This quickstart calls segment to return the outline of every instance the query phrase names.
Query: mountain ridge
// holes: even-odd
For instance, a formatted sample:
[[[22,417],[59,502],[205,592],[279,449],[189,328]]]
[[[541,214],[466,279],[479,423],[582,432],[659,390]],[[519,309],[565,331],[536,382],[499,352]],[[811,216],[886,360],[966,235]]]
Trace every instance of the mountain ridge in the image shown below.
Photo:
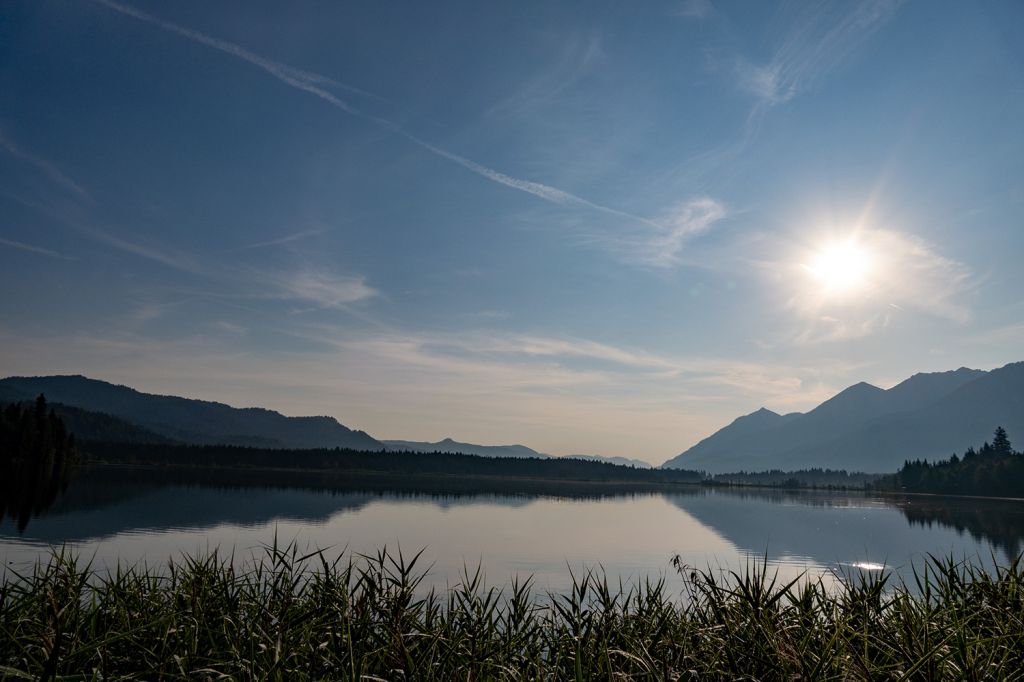
[[[947,457],[951,453],[982,442],[1000,424],[1013,433],[1024,433],[1024,361],[988,371],[961,368],[945,372],[918,373],[886,390],[859,381],[806,413],[792,413],[789,419],[766,417],[775,413],[763,408],[737,419],[662,465],[662,467],[700,469],[713,473],[820,467],[876,472],[895,471],[906,459]]]
[[[568,458],[646,468],[651,468],[651,464],[641,460],[618,456],[608,456],[577,454],[559,456],[541,452],[520,444],[504,445],[484,445],[462,442],[446,437],[440,441],[432,442],[397,440],[384,440],[380,441],[390,450],[409,450],[422,453],[449,452],[487,457],[505,457],[555,459]]]
[[[134,443],[217,445],[291,449],[340,448],[367,451],[400,450],[426,453],[452,453],[490,457],[558,459],[523,445],[483,445],[461,442],[449,437],[437,442],[374,439],[364,432],[350,429],[330,416],[286,416],[264,407],[235,407],[219,402],[177,396],[145,393],[131,387],[75,374],[34,377],[11,376],[0,380],[0,403],[33,400],[42,393],[60,413],[72,420],[72,431],[80,431],[84,440],[112,440]],[[572,455],[578,459],[650,468],[648,463],[627,458],[590,455]]]
[[[551,456],[520,444],[504,445],[481,445],[456,441],[448,436],[439,442],[396,440],[382,440],[383,445],[390,450],[405,450],[424,453],[445,452],[476,455],[486,457],[551,458]]]
[[[176,396],[145,393],[132,388],[79,375],[56,375],[41,377],[8,377],[0,380],[0,392],[25,396],[46,395],[49,401],[113,416],[149,430],[172,440],[197,444],[295,448],[331,448],[338,447],[363,450],[383,450],[383,444],[362,431],[350,429],[330,416],[288,417],[272,410],[258,407],[237,408],[218,402]]]

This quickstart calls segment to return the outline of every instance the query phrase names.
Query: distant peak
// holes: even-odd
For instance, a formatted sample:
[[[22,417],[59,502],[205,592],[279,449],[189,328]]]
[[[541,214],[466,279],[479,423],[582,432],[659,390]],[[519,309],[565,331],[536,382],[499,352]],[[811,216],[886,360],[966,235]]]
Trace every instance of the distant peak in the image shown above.
[[[764,407],[762,407],[755,411],[737,418],[733,423],[756,423],[768,421],[776,419],[781,416],[777,413]]]
[[[885,392],[885,390],[867,382],[862,381],[852,385],[841,391],[823,404],[828,403],[842,397],[844,398],[852,396],[865,395]]]
[[[873,391],[879,391],[884,390],[865,381],[861,381],[851,386],[846,390]]]

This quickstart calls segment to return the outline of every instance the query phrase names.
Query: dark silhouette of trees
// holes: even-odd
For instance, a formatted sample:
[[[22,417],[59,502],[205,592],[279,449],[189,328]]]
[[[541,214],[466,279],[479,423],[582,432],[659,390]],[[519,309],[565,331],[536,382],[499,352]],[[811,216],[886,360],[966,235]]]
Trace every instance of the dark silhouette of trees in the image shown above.
[[[1024,455],[1014,452],[1005,429],[997,426],[992,442],[985,442],[977,451],[972,447],[967,449],[962,458],[954,454],[948,459],[931,463],[926,460],[907,461],[896,474],[880,479],[876,486],[881,490],[966,495],[1024,497]]]
[[[60,492],[66,489],[72,466],[78,460],[74,436],[68,432],[62,420],[48,407],[44,396],[40,395],[33,404],[9,404],[0,411],[0,521],[8,517],[16,521],[19,532],[24,530],[30,518],[48,507]]]
[[[999,456],[1007,456],[1013,454],[1013,451],[1005,429],[1000,426],[995,430],[992,446],[993,453]]]
[[[812,468],[793,471],[775,470],[760,472],[748,472],[744,471],[713,475],[704,485],[743,485],[789,488],[854,489],[868,489],[879,476],[874,474],[817,468]]]
[[[550,480],[651,483],[698,483],[704,478],[700,472],[671,469],[644,469],[570,458],[487,457],[446,452],[424,453],[418,452],[366,451],[337,448],[329,449],[274,449],[219,445],[148,444],[143,447],[133,444],[88,442],[82,450],[91,462],[123,464],[196,467],[253,468],[314,471],[355,476],[366,474],[389,475],[397,478],[423,476],[499,477]]]

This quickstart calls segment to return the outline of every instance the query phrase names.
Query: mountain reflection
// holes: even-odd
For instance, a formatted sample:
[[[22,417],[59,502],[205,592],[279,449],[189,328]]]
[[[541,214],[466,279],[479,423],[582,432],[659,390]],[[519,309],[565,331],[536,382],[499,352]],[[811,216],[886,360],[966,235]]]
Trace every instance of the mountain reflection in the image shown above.
[[[911,547],[982,553],[985,542],[1008,558],[1017,556],[1024,546],[1024,501],[877,495],[853,493],[707,489],[695,486],[649,486],[492,479],[332,476],[309,472],[207,469],[94,468],[83,469],[69,487],[66,471],[52,481],[26,475],[5,480],[0,501],[5,514],[26,540],[53,544],[172,529],[206,529],[225,524],[248,527],[288,520],[321,525],[340,513],[358,511],[379,500],[397,506],[424,504],[443,510],[475,505],[493,508],[521,508],[543,499],[576,502],[628,499],[632,496],[665,500],[745,553],[777,560],[806,559],[825,566],[848,565],[860,562],[898,563],[906,560]]]
[[[653,493],[664,490],[665,486],[605,483],[595,484],[536,480],[478,479],[461,478],[330,475],[316,472],[212,469],[163,469],[116,467],[94,467],[81,470],[72,486],[59,498],[39,498],[36,503],[47,522],[33,526],[30,539],[51,543],[73,542],[131,531],[213,527],[224,523],[251,526],[286,519],[320,524],[338,512],[357,511],[375,500],[386,499],[391,502],[428,503],[444,509],[474,503],[516,508],[538,499],[595,500]],[[688,494],[700,494],[700,490],[692,487]]]
[[[838,493],[834,492],[712,489],[699,496],[667,496],[671,502],[721,534],[742,550],[774,560],[786,557],[806,557],[825,565],[846,565],[866,561],[893,564],[907,556],[907,548],[922,544],[913,537],[925,529],[945,532],[942,540],[965,548],[972,543],[956,542],[965,532],[977,543],[986,543],[1009,559],[1018,555],[1024,542],[1024,502],[1013,500],[989,500],[916,496],[886,496],[867,493]]]

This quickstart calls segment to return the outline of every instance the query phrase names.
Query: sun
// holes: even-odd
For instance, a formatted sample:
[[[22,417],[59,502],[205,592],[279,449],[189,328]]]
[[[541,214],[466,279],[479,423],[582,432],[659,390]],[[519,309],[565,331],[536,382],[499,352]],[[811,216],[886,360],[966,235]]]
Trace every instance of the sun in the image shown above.
[[[812,278],[825,293],[839,295],[851,294],[863,289],[867,283],[872,267],[872,255],[852,237],[845,239],[828,242],[820,247],[805,267]]]

